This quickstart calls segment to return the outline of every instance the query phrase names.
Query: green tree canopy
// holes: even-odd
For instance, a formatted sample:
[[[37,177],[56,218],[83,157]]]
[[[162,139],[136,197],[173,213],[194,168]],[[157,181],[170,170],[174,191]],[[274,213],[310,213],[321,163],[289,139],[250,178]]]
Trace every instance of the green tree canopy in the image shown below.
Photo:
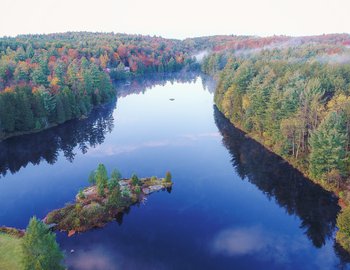
[[[166,173],[165,181],[167,182],[171,182],[172,178],[172,176],[170,172],[169,171],[167,172]]]
[[[104,190],[107,186],[108,182],[108,176],[106,168],[104,164],[99,164],[95,175],[96,183],[98,190],[99,193],[102,197],[104,194]]]
[[[346,151],[347,137],[344,117],[342,113],[331,112],[328,115],[316,130],[312,133],[310,141],[311,150],[310,157],[310,173],[316,178],[322,178],[333,170],[337,170],[341,175],[346,176],[346,159],[347,155]]]
[[[32,217],[30,221],[25,234],[22,245],[23,251],[23,262],[24,270],[63,270],[64,268],[62,261],[64,256],[62,252],[61,252],[57,243],[55,234],[49,231],[46,225],[35,217]]]
[[[132,173],[131,182],[133,186],[135,186],[139,184],[140,182],[140,181],[137,175],[134,173],[133,175]]]

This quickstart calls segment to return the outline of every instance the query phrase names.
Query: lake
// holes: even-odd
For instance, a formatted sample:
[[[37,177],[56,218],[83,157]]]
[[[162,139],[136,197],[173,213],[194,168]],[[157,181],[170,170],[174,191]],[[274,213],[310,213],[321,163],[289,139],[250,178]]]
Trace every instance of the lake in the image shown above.
[[[154,176],[163,177],[168,169],[172,173],[174,185],[170,193],[165,191],[150,195],[146,203],[135,206],[102,229],[97,229],[68,238],[64,233],[57,233],[59,245],[66,251],[66,262],[71,270],[158,269],[328,269],[348,268],[348,258],[335,243],[335,222],[339,208],[336,197],[312,183],[277,156],[273,154],[232,126],[215,107],[213,103],[214,83],[206,76],[189,73],[136,79],[114,85],[118,90],[118,100],[94,110],[87,119],[73,121],[40,133],[13,138],[0,143],[0,180],[1,200],[0,225],[25,228],[32,215],[42,218],[53,209],[62,207],[68,202],[73,201],[78,190],[88,185],[88,175],[100,163],[104,163],[109,171],[117,167],[125,178],[135,172],[139,177]]]

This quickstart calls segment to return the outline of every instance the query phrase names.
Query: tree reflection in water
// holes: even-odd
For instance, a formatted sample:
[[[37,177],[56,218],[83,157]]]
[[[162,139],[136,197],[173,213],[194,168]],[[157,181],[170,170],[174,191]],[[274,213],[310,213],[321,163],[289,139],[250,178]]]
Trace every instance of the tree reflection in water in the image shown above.
[[[322,247],[327,239],[331,239],[335,230],[336,216],[340,209],[337,203],[337,198],[331,193],[324,190],[320,187],[304,177],[300,172],[293,168],[277,155],[271,152],[255,141],[246,137],[245,133],[235,128],[221,113],[214,105],[214,115],[216,124],[223,137],[223,143],[228,150],[232,158],[231,161],[234,167],[241,178],[248,181],[253,184],[266,195],[269,199],[273,199],[291,215],[297,215],[301,221],[300,227],[304,229],[307,236],[312,242],[315,247]]]
[[[20,136],[8,139],[0,143],[0,174],[5,176],[8,171],[14,174],[29,163],[37,165],[44,160],[51,164],[56,163],[60,150],[68,160],[72,162],[76,154],[74,149],[78,148],[82,153],[86,153],[89,147],[94,147],[103,142],[106,134],[112,131],[114,122],[112,114],[116,104],[115,101],[93,110],[88,118],[80,120],[73,120],[61,125],[38,133]]]
[[[72,163],[78,149],[84,154],[91,148],[103,143],[105,139],[106,134],[111,132],[114,126],[113,112],[116,106],[116,100],[93,110],[88,118],[80,120],[72,120],[63,124],[38,133],[20,136],[8,139],[0,143],[0,175],[5,176],[8,172],[15,173],[30,163],[36,165],[43,161],[53,164],[56,162],[60,152]],[[155,74],[148,76],[127,81],[121,81],[115,84],[118,93],[118,97],[124,97],[131,94],[140,94],[153,87],[159,85],[164,85],[169,82],[187,83],[196,81],[199,75],[198,73],[184,72],[169,74]],[[207,76],[201,75],[204,88],[212,92],[215,86],[211,84],[212,81]]]

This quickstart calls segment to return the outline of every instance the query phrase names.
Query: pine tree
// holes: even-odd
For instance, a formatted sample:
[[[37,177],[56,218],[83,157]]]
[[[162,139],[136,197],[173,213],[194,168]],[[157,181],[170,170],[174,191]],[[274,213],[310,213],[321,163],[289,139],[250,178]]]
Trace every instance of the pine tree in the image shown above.
[[[108,178],[107,171],[104,165],[103,164],[99,164],[97,169],[96,171],[95,180],[96,178],[96,183],[98,190],[98,192],[100,196],[104,196],[104,190],[107,186],[108,182]]]
[[[47,76],[42,68],[40,66],[36,68],[35,68],[31,74],[31,78],[33,82],[37,85],[39,85],[48,86],[49,82],[48,84]]]
[[[169,72],[173,72],[176,71],[176,62],[174,58],[172,57],[171,57],[168,63],[167,67]]]
[[[15,104],[15,94],[13,93],[2,93],[0,96],[0,120],[2,127],[3,131],[9,133],[13,132],[15,129],[15,124],[16,120],[15,117],[16,113]]]
[[[171,182],[172,178],[172,176],[170,172],[169,171],[167,172],[166,173],[165,181],[167,182]]]
[[[56,107],[56,100],[54,96],[55,95],[51,95],[48,90],[44,89],[46,88],[41,86],[38,91],[39,91],[40,94],[44,104],[45,109],[49,115],[53,113]]]
[[[26,94],[22,91],[18,91],[15,96],[16,97],[15,102],[15,112],[16,110],[15,118],[16,120],[15,125],[15,129],[19,131],[26,130],[30,129],[34,125],[33,116],[30,106],[30,103],[28,98]]]
[[[56,97],[56,116],[55,118],[56,122],[60,124],[65,122],[65,110],[62,102],[61,97],[62,96],[58,95]]]
[[[317,130],[312,133],[310,140],[311,151],[310,156],[310,172],[313,177],[323,180],[327,177],[327,174],[336,169],[344,177],[346,173],[346,161],[347,155],[346,150],[347,142],[347,138],[344,115],[342,113],[330,112],[327,116],[317,129]]]
[[[61,252],[57,243],[55,234],[49,231],[46,225],[42,222],[34,217],[30,221],[25,234],[22,245],[23,253],[23,264],[24,270],[63,270],[64,268],[62,264],[63,257],[63,253]]]
[[[131,178],[131,184],[134,186],[138,185],[140,182],[140,181],[137,175],[135,174],[133,174]]]
[[[120,206],[121,198],[121,193],[119,188],[115,188],[115,189],[111,191],[108,197],[107,202],[107,207],[111,209],[115,208]]]
[[[108,189],[111,191],[118,187],[119,187],[119,182],[121,178],[121,175],[119,171],[115,169],[114,169],[111,175],[111,177],[108,183]]]
[[[61,99],[65,114],[65,120],[69,120],[72,119],[73,113],[72,114],[72,109],[70,103],[69,96],[68,92],[67,94],[65,91],[63,95],[61,95]]]

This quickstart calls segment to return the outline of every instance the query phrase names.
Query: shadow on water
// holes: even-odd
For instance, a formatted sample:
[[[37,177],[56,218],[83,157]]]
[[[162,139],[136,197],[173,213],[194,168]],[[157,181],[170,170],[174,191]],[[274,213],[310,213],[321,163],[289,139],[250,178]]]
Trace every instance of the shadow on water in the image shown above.
[[[223,144],[228,150],[232,158],[231,161],[235,169],[242,179],[246,180],[253,184],[266,195],[269,199],[273,199],[291,215],[295,215],[299,217],[301,221],[300,227],[304,230],[306,235],[312,242],[315,247],[320,248],[325,244],[326,240],[332,238],[335,230],[336,216],[340,209],[337,203],[337,198],[331,193],[324,190],[307,179],[299,172],[278,156],[269,151],[255,141],[246,137],[245,133],[235,128],[214,105],[214,115],[216,124],[223,137]]]

